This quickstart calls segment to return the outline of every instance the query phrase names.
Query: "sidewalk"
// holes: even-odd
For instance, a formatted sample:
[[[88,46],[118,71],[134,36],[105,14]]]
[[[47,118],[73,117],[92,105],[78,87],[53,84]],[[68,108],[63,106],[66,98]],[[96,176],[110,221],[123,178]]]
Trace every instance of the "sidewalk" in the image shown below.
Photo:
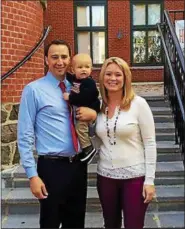
[[[145,82],[141,83],[132,83],[134,89],[137,94],[141,96],[163,96],[164,94],[164,86],[163,82],[155,82],[147,83],[149,82]]]

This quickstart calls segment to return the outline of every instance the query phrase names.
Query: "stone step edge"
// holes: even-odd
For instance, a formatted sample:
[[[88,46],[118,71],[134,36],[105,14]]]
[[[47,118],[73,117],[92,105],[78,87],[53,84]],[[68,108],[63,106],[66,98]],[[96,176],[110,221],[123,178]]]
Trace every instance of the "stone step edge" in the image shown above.
[[[37,199],[33,198],[34,199],[23,200],[18,199],[14,200],[8,199],[5,201],[2,199],[1,205],[19,205],[35,205],[39,204],[39,201]],[[175,203],[184,203],[184,196],[178,196],[174,197],[158,197],[156,202],[155,198],[151,203],[157,204],[166,203],[170,204]],[[87,203],[92,204],[99,204],[99,197],[93,197],[95,198],[87,197]]]
[[[164,95],[158,96],[154,95],[156,96],[148,96],[143,94],[143,95],[140,96],[142,97],[148,101],[166,101],[164,102],[169,103],[169,100],[166,99]]]
[[[157,171],[156,174],[156,178],[160,178],[162,176],[166,178],[170,177],[169,176],[174,178],[175,177],[183,177],[184,175],[184,170],[172,171],[174,170],[170,170],[166,171]],[[24,179],[28,180],[28,178],[27,178],[25,173],[17,173],[15,176],[10,174],[8,175],[10,176],[8,176],[4,174],[4,176],[1,176],[1,179],[13,179],[15,180],[20,179]],[[97,173],[96,170],[89,170],[88,173],[88,178],[93,178],[95,177]],[[95,165],[97,164],[92,164]]]
[[[177,176],[173,175],[175,176],[164,176],[166,175],[160,176],[158,176],[154,179],[157,180],[175,180],[179,179],[180,180],[184,180],[184,174],[179,174],[182,176],[177,175],[179,176],[175,175]],[[29,181],[27,177],[14,177],[14,182],[16,182],[21,181],[19,182]],[[91,175],[93,173],[88,173],[88,178],[89,180],[97,178],[95,176]]]
[[[2,195],[2,205],[5,204],[21,204],[35,204],[39,203],[37,199],[34,197],[29,188],[18,188],[14,189],[10,188],[6,188],[7,192],[6,194]],[[178,201],[179,202],[184,201],[184,185],[172,185],[164,186],[164,188],[161,184],[160,186],[156,186],[156,197],[154,198],[152,202],[154,203],[163,202],[169,201],[169,198],[171,203],[174,202]],[[87,199],[94,202],[95,201],[99,200],[97,191],[96,187],[88,187],[87,195]],[[171,187],[171,191],[173,188],[175,192],[175,188],[180,189],[180,191],[183,193],[172,196],[170,192],[169,194],[170,189]],[[14,198],[14,194],[15,196],[18,191],[20,195],[21,193],[21,190],[23,195],[21,195],[18,197]],[[160,190],[160,188],[162,188],[165,190]],[[161,191],[163,191],[162,193],[161,195]]]
[[[183,162],[181,161],[177,161],[173,162],[157,162],[157,164],[156,175],[157,173],[159,174],[171,172],[180,172],[184,173],[184,169]],[[26,177],[25,171],[24,170],[22,166],[23,165],[17,165],[12,168],[5,170],[1,172],[1,178],[5,179],[6,178],[10,178],[19,177],[20,175],[24,175],[22,176]],[[96,173],[97,169],[97,163],[95,164],[90,164],[88,167],[88,173]],[[162,166],[164,166],[167,168],[165,169],[161,169]],[[175,166],[175,170],[174,168]],[[175,177],[175,174],[174,175]]]
[[[180,211],[178,212],[174,211],[170,211],[168,212],[146,212],[145,224],[147,227],[147,218],[150,217],[152,218],[152,225],[148,228],[155,228],[161,225],[160,227],[163,228],[172,228],[171,226],[172,224],[171,219],[168,225],[168,223],[161,223],[163,222],[162,218],[167,216],[175,218],[174,217],[174,216],[178,218],[174,220],[173,221],[173,228],[179,228],[184,228],[183,225],[179,227],[178,226],[176,227],[176,225],[180,225],[174,223],[180,218],[184,216],[184,212]],[[85,227],[86,229],[88,225],[91,225],[90,228],[92,228],[92,223],[93,223],[94,228],[98,228],[102,227],[100,225],[103,225],[103,217],[102,212],[97,212],[89,213],[91,212],[86,212],[85,221]],[[23,220],[30,218],[28,219],[31,220],[33,220],[33,218],[36,225],[38,229],[39,225],[39,214],[35,214],[31,215],[26,214],[24,215],[20,215],[20,224],[23,218]],[[2,218],[2,228],[8,228],[3,226],[7,226],[7,224],[8,220],[18,216],[12,215],[4,216],[3,214]],[[22,227],[22,223],[20,228],[25,228],[23,227]],[[27,220],[27,224],[29,224],[28,222]],[[150,224],[149,222],[148,227]],[[34,221],[30,222],[32,223]],[[165,227],[162,226],[165,225]],[[96,226],[98,226],[99,224],[99,227]],[[93,219],[94,217],[94,221]]]
[[[174,136],[175,138],[175,133],[171,132],[157,132],[157,128],[156,131],[156,136],[161,136],[159,137],[168,136]],[[164,129],[164,128],[163,127],[163,129]],[[168,127],[168,129],[169,129],[169,128]]]
[[[161,100],[164,101],[165,99],[166,102],[170,102],[169,101],[166,97],[165,95],[149,95],[143,94],[141,95],[137,94],[137,95],[146,99],[147,100],[156,101],[157,99],[157,101]],[[97,83],[97,87],[99,88],[99,83]],[[134,86],[135,86],[134,82],[133,85]]]

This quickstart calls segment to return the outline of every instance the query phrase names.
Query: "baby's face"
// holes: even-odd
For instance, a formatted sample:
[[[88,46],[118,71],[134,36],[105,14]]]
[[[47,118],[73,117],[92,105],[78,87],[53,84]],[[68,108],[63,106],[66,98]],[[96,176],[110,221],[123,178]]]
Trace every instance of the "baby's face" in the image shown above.
[[[83,79],[88,77],[89,76],[90,76],[92,69],[92,65],[90,61],[75,61],[74,66],[73,64],[73,68],[74,74],[75,74],[77,79]]]

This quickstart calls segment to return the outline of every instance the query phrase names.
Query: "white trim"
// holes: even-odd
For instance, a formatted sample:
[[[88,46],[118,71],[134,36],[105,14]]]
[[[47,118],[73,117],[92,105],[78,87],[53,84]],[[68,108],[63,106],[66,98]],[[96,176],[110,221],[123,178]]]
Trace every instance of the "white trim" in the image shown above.
[[[164,66],[136,66],[134,67],[130,67],[131,71],[133,68],[133,70],[137,69],[135,70],[141,70],[139,69],[144,70],[149,70],[147,69],[152,70],[159,70],[157,69],[161,70],[159,69],[164,69]]]
[[[160,82],[132,82],[132,85],[164,85],[164,82],[162,81]]]
[[[136,66],[134,67],[130,67],[131,70],[157,70],[164,69],[164,66]],[[101,67],[93,67],[92,71],[93,70],[101,70]]]

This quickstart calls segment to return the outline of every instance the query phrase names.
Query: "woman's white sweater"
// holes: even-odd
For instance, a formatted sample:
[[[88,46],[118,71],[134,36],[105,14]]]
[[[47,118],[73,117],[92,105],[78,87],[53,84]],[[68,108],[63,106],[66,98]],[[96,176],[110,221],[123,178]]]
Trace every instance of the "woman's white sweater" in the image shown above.
[[[135,96],[131,103],[131,108],[127,111],[121,111],[118,117],[115,136],[116,136],[116,144],[112,146],[109,142],[109,139],[107,135],[107,130],[106,115],[102,113],[99,114],[97,118],[96,129],[97,136],[103,141],[100,147],[100,158],[98,164],[98,173],[102,175],[108,176],[114,178],[119,178],[126,179],[144,175],[145,177],[145,184],[154,184],[156,161],[156,151],[155,128],[154,121],[152,113],[149,106],[144,98],[139,96]],[[114,133],[113,128],[114,130],[115,120],[118,113],[118,108],[117,108],[114,115],[111,119],[108,119],[108,124],[110,131],[110,136],[113,140]]]

